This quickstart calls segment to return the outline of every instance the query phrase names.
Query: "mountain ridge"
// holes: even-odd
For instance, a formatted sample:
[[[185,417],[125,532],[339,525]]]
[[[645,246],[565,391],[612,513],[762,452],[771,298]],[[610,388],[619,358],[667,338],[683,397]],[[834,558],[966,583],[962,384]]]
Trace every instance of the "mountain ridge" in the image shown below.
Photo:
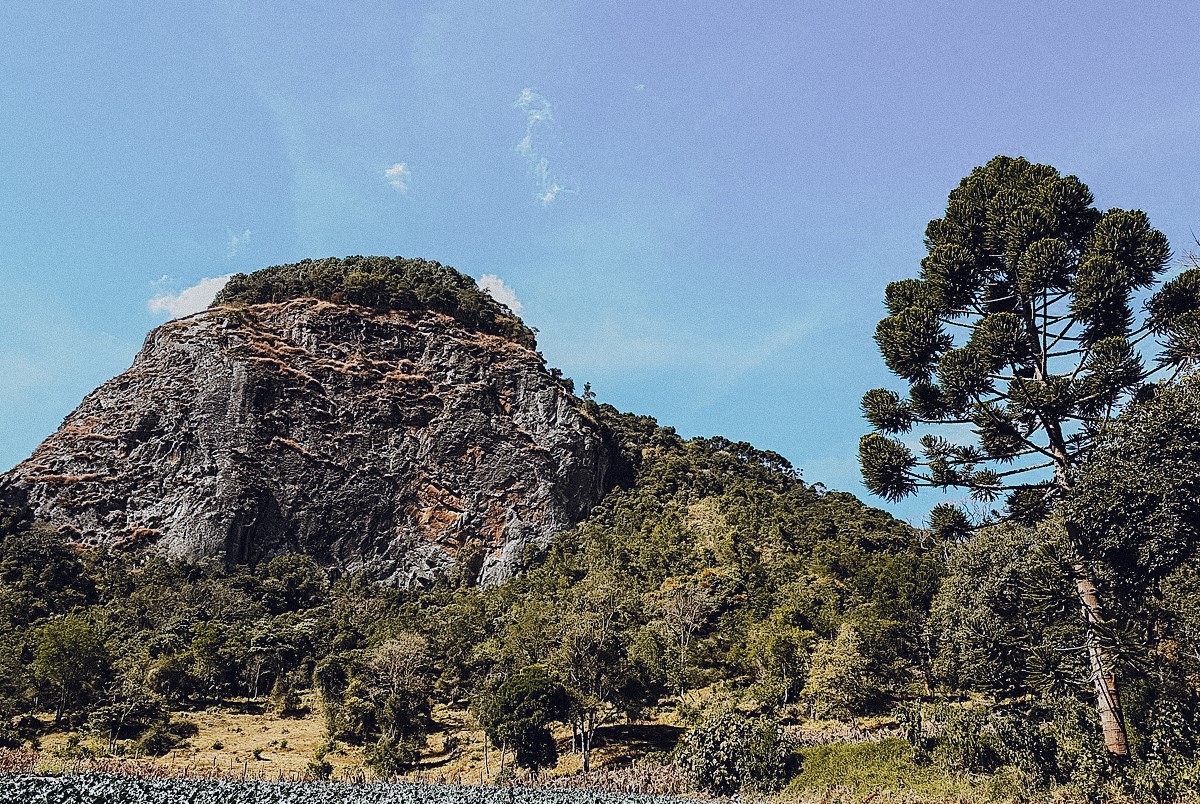
[[[35,516],[81,544],[124,549],[153,545],[172,555],[197,559],[221,554],[233,561],[257,560],[288,549],[312,553],[329,566],[402,585],[427,583],[467,553],[482,583],[499,582],[516,572],[526,550],[545,548],[553,534],[579,521],[607,490],[609,465],[615,459],[598,426],[579,412],[580,402],[548,370],[530,343],[468,327],[448,313],[426,309],[384,309],[303,297],[280,302],[216,306],[154,329],[130,369],[92,392],[53,435],[0,480],[0,494],[10,505],[27,503]]]

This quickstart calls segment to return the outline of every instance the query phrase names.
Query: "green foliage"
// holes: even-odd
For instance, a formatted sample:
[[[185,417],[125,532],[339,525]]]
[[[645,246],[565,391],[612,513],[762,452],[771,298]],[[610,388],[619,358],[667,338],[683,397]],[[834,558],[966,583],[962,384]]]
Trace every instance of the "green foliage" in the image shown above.
[[[74,615],[51,620],[38,630],[35,656],[32,663],[33,676],[55,704],[56,722],[60,722],[64,714],[76,710],[89,702],[97,689],[101,686],[108,669],[109,655],[105,645],[91,624],[84,618]]]
[[[987,775],[1001,773],[1008,769],[1023,780],[1029,790],[1044,789],[1056,778],[1056,745],[1052,730],[1047,724],[1054,716],[1043,707],[1025,702],[1004,707],[937,705],[925,716],[925,722],[936,736],[932,740],[931,759],[935,765],[952,774]]]
[[[198,727],[192,721],[184,719],[174,719],[167,721],[161,721],[154,724],[139,737],[136,744],[139,753],[154,756],[164,755],[198,733]]]
[[[790,751],[776,723],[760,718],[752,718],[734,709],[727,708],[707,716],[685,736],[679,750],[680,760],[699,789],[718,795],[732,795],[741,792],[771,792],[779,789],[786,778]]]
[[[318,780],[327,780],[331,778],[334,770],[332,764],[328,761],[327,757],[334,747],[332,741],[326,741],[319,746],[315,751],[312,759],[308,762],[307,767],[309,773]]]
[[[876,433],[863,435],[859,443],[859,458],[865,487],[872,493],[892,501],[898,501],[915,491],[917,484],[913,471],[917,462],[911,450],[901,442]],[[869,401],[864,401],[864,408],[868,405]]]
[[[410,770],[424,745],[431,722],[431,701],[432,683],[427,641],[417,633],[403,631],[382,640],[368,650],[330,655],[316,664],[312,681],[321,696],[329,737],[366,744],[366,763],[384,779]]]
[[[28,626],[34,622],[56,614],[67,614],[96,600],[95,583],[78,554],[65,544],[61,536],[43,527],[30,525],[26,520],[17,517],[9,522],[16,529],[0,539],[0,622],[11,627]]]
[[[301,697],[293,684],[285,676],[279,675],[271,691],[271,701],[274,712],[281,717],[295,717],[301,713]]]
[[[801,750],[801,770],[788,785],[784,799],[796,799],[814,792],[844,790],[861,795],[870,794],[885,790],[903,790],[930,797],[946,797],[964,792],[964,785],[934,766],[920,763],[913,747],[901,739],[890,738],[877,742],[866,742],[853,744],[835,743]]]
[[[932,508],[929,515],[929,528],[942,544],[953,544],[961,542],[968,538],[973,527],[971,521],[959,507],[944,503],[940,503]]]
[[[212,305],[246,305],[283,302],[302,297],[310,297],[386,310],[431,310],[445,314],[474,329],[507,338],[534,349],[536,345],[533,333],[512,312],[479,288],[471,278],[436,262],[417,259],[353,256],[342,259],[328,258],[265,268],[250,274],[236,274],[217,296]]]
[[[1193,377],[1174,385],[1162,385],[1106,428],[1063,506],[1064,517],[1077,524],[1082,537],[1083,556],[1097,567],[1118,604],[1136,603],[1154,592],[1155,583],[1193,556],[1200,539],[1200,379]]]
[[[902,433],[910,430],[916,418],[912,404],[900,398],[899,393],[886,389],[875,389],[865,394],[862,403],[862,409],[865,417],[876,430],[885,433]]]
[[[848,623],[843,623],[834,639],[821,642],[813,652],[807,681],[800,695],[812,717],[824,719],[833,718],[846,718],[863,710],[871,699],[878,694],[880,685],[872,683],[868,661],[862,650],[861,639],[856,629]]]
[[[884,293],[889,315],[879,322],[875,338],[888,369],[909,383],[909,400],[886,388],[869,391],[863,399],[863,411],[874,429],[885,435],[907,431],[916,421],[970,425],[975,443],[953,443],[940,438],[918,458],[904,445],[877,433],[863,438],[859,448],[864,481],[871,492],[896,501],[923,486],[967,488],[984,501],[1013,491],[1013,508],[1029,513],[1030,488],[1051,496],[1058,489],[1021,477],[1053,466],[1060,484],[1069,484],[1074,464],[1089,450],[1096,425],[1107,418],[1150,377],[1135,349],[1133,297],[1153,287],[1169,258],[1168,243],[1141,211],[1096,210],[1086,185],[1047,166],[1001,156],[972,171],[949,196],[944,217],[930,222],[926,232],[927,255],[921,262],[919,278],[892,283]],[[1162,338],[1169,364],[1183,365],[1195,349],[1186,332],[1198,309],[1197,280],[1183,277],[1167,284],[1149,303],[1148,326]],[[1016,462],[1002,471],[995,465]]]
[[[169,720],[169,715],[164,706],[162,700],[139,689],[133,689],[126,695],[113,696],[109,703],[96,706],[88,713],[87,730],[107,739],[112,747],[118,740],[137,739],[152,728],[166,725]]]
[[[390,780],[402,775],[414,767],[425,741],[414,736],[407,735],[391,738],[384,736],[366,746],[364,753],[364,764],[373,771],[381,779]],[[317,770],[322,769],[318,761]]]
[[[488,738],[498,747],[512,747],[516,764],[536,772],[545,767],[552,767],[557,763],[558,751],[547,726],[552,722],[566,720],[571,704],[567,691],[559,680],[553,677],[544,666],[533,665],[524,668],[502,682],[494,691],[484,694],[478,708],[478,716]]]

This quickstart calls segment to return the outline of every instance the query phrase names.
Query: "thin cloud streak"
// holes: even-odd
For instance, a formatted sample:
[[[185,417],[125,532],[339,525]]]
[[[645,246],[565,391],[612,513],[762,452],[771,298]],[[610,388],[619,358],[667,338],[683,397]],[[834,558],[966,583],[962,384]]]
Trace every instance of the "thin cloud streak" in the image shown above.
[[[411,178],[411,172],[406,163],[399,162],[384,170],[384,176],[390,186],[398,192],[405,193],[409,190]]]
[[[239,234],[232,231],[227,231],[228,241],[228,247],[225,255],[227,259],[234,259],[242,248],[249,245],[252,237],[252,233],[250,229],[246,229]]]
[[[577,190],[562,183],[553,170],[549,159],[544,153],[543,140],[553,133],[555,122],[552,105],[546,98],[531,88],[524,88],[513,106],[526,114],[526,132],[514,149],[527,161],[539,187],[539,200],[543,206],[548,206],[562,194],[575,194]]]

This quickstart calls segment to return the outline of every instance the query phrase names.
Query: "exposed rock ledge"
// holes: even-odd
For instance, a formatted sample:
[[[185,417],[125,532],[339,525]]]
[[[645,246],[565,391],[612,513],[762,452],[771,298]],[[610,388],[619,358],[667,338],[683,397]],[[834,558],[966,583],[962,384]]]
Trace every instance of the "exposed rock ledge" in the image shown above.
[[[455,565],[487,585],[518,572],[526,550],[544,548],[553,534],[581,520],[606,491],[610,453],[597,426],[579,413],[578,401],[551,377],[538,353],[503,338],[471,331],[438,312],[382,312],[310,299],[277,304],[214,308],[153,330],[131,368],[93,392],[29,458],[0,478],[0,498],[27,503],[35,516],[88,545],[122,548],[152,547],[189,559],[219,555],[236,562],[253,561],[288,550],[307,552],[329,566],[405,586],[427,582]]]

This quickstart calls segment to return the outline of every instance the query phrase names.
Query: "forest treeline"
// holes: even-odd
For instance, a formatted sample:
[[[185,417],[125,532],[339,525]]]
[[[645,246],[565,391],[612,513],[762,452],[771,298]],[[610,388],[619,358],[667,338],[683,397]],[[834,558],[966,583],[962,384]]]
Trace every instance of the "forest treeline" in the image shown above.
[[[719,794],[893,787],[923,794],[1017,801],[1048,794],[1084,800],[1174,801],[1200,792],[1200,533],[1200,379],[1191,375],[1200,327],[1200,269],[1190,268],[1164,283],[1170,252],[1143,212],[1097,211],[1085,185],[1048,167],[1001,157],[974,171],[951,195],[946,216],[931,223],[919,277],[890,284],[876,340],[887,365],[909,388],[868,391],[863,410],[874,431],[859,446],[864,478],[870,491],[896,500],[923,486],[962,491],[967,505],[938,505],[925,528],[916,529],[851,496],[809,483],[782,456],[720,438],[685,439],[648,417],[622,413],[585,395],[578,405],[619,447],[631,471],[582,524],[558,535],[546,553],[527,556],[523,574],[497,587],[477,587],[470,556],[458,556],[459,573],[408,591],[329,573],[310,557],[291,553],[254,566],[174,562],[159,556],[74,550],[17,509],[0,515],[0,743],[18,746],[65,727],[101,737],[110,751],[164,752],[189,737],[188,711],[234,699],[265,698],[279,713],[321,717],[328,739],[310,763],[314,775],[330,774],[329,753],[353,745],[380,776],[403,774],[419,761],[439,707],[468,710],[493,747],[530,773],[554,768],[561,748],[550,729],[568,729],[585,771],[605,726],[664,716],[686,729],[670,760],[686,770],[698,788]],[[281,301],[285,281],[328,283],[330,298],[346,299],[359,271],[322,275],[317,262],[237,279],[218,303]],[[858,742],[818,737],[847,732],[885,724],[894,737]],[[369,263],[384,290],[393,268]]]
[[[253,567],[81,552],[12,515],[0,544],[0,690],[5,744],[20,745],[50,728],[69,727],[102,737],[114,751],[164,752],[190,735],[186,712],[231,699],[262,698],[284,714],[308,705],[326,723],[329,745],[357,745],[380,775],[400,774],[414,765],[431,728],[434,703],[469,708],[495,744],[530,769],[553,767],[558,751],[547,727],[566,722],[586,753],[598,728],[669,707],[692,729],[680,752],[703,786],[721,792],[779,788],[799,764],[779,729],[787,724],[880,717],[897,719],[911,739],[885,761],[935,767],[952,776],[1008,774],[1029,790],[1064,785],[1095,794],[1111,782],[1088,682],[1083,627],[1062,563],[1063,537],[1055,523],[994,525],[971,531],[919,532],[850,496],[807,484],[777,455],[721,439],[686,440],[651,420],[590,403],[591,413],[613,429],[638,466],[636,483],[612,493],[587,522],[561,536],[520,578],[486,590],[453,576],[428,589],[403,591],[347,577],[331,578],[309,557],[292,553]],[[1164,548],[1181,557],[1170,570],[1130,577],[1116,558],[1105,566],[1104,587],[1122,590],[1110,638],[1118,645],[1133,751],[1125,783],[1144,791],[1179,791],[1195,768],[1197,682],[1200,674],[1200,568],[1185,547],[1200,474],[1200,385],[1191,380],[1164,387],[1117,421],[1074,502],[1138,493],[1113,487],[1118,477],[1137,477],[1166,489],[1151,541],[1144,541],[1142,519],[1111,533],[1119,557],[1137,549],[1149,561]],[[329,772],[325,756],[317,755],[313,770]],[[835,768],[847,759],[816,754]],[[878,743],[843,749],[880,752]]]

